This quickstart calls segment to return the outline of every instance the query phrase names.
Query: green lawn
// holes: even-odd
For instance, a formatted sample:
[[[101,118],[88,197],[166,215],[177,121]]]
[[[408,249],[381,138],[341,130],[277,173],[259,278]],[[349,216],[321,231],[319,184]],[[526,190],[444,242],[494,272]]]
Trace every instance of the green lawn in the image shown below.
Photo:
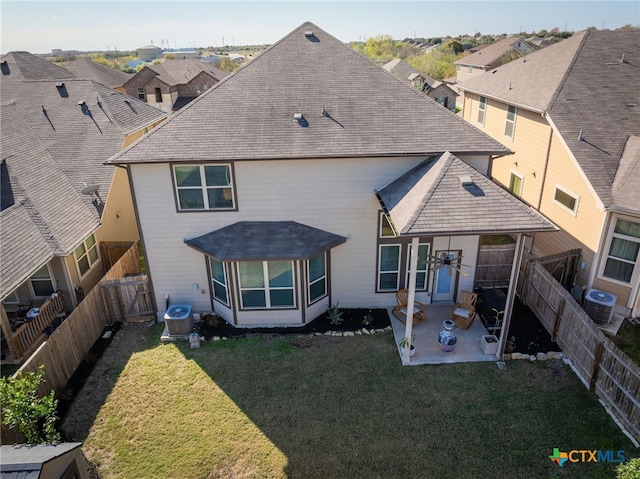
[[[506,371],[500,371],[493,362],[434,366],[402,367],[390,333],[347,338],[298,336],[284,337],[254,337],[203,344],[200,349],[190,349],[188,343],[159,345],[160,325],[150,328],[128,327],[119,332],[70,410],[63,428],[69,440],[83,440],[85,456],[97,467],[102,478],[326,478],[614,478],[614,466],[604,463],[569,463],[560,468],[548,458],[556,447],[563,451],[578,449],[624,450],[626,456],[638,456],[638,452],[567,366],[559,362],[510,361]]]

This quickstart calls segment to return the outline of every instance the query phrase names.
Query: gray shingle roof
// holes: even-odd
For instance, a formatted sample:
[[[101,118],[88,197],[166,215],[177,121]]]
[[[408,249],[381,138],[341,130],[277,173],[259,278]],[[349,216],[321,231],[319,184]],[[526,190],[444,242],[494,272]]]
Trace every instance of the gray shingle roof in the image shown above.
[[[362,157],[423,154],[440,152],[505,154],[509,152],[505,147],[432,100],[402,84],[392,76],[313,24],[305,23],[171,117],[166,123],[111,160],[115,163],[286,158]],[[302,114],[304,121],[294,121],[294,114]],[[313,37],[305,37],[305,31],[313,31]]]
[[[167,60],[160,64],[147,67],[151,69],[157,73],[159,79],[171,86],[190,83],[199,73],[205,72],[217,79],[219,81],[228,75],[228,73],[219,69],[211,64],[194,59],[177,59],[175,60]]]
[[[612,187],[613,199],[615,205],[640,214],[640,189],[637,182],[640,178],[640,136],[632,136],[629,139],[621,158],[619,167],[616,173]]]
[[[29,479],[36,479],[41,476],[39,475],[43,465],[77,448],[81,447],[82,443],[76,442],[72,443],[65,443],[41,445],[4,445],[0,447],[0,452],[2,459],[1,471],[2,473],[2,478]]]
[[[75,74],[57,65],[30,53],[18,51],[19,52],[10,52],[2,56],[0,60],[3,63],[2,68],[2,80],[32,80],[55,79],[74,78]]]
[[[1,133],[2,188],[10,187],[11,195],[2,193],[2,249],[0,253],[2,295],[9,293],[13,287],[26,279],[33,270],[34,262],[41,260],[40,267],[51,255],[64,256],[70,254],[75,246],[99,226],[103,207],[90,196],[80,193],[85,184],[100,184],[98,195],[105,202],[115,173],[113,166],[104,164],[105,160],[121,149],[126,134],[167,116],[163,112],[93,81],[68,78],[53,80],[24,80],[22,74],[14,77],[14,70],[0,82],[2,96],[0,108]]]
[[[80,57],[64,65],[65,69],[71,72],[78,78],[89,79],[113,88],[119,87],[125,84],[133,75],[97,63],[86,57]]]
[[[527,56],[525,60],[517,60],[485,74],[458,84],[461,89],[483,95],[519,107],[546,114],[557,129],[603,203],[608,207],[613,201],[611,189],[627,140],[631,135],[640,136],[640,71],[640,31],[631,31],[585,31]],[[620,62],[624,51],[624,61]]]
[[[275,260],[292,260],[307,259],[313,256],[345,242],[348,238],[292,221],[241,221],[195,238],[186,240],[185,243],[199,251],[223,261]]]
[[[414,68],[407,63],[400,59],[395,59],[382,66],[383,68],[391,73],[402,82],[408,85],[411,85],[410,77],[417,75],[421,76],[430,87],[434,87],[434,84],[439,83],[429,75]]]
[[[512,46],[519,41],[525,44],[527,50],[535,50],[539,47],[528,44],[525,40],[518,36],[511,36],[487,46],[453,63],[465,66],[473,66],[483,68],[488,68],[498,63],[503,56],[511,52],[517,53],[517,50]]]
[[[545,231],[555,231],[555,227],[541,215],[485,176],[450,153],[446,153],[428,159],[376,193],[384,210],[388,213],[399,235],[449,235],[482,234]],[[471,183],[467,185],[460,184],[463,177],[471,178]]]

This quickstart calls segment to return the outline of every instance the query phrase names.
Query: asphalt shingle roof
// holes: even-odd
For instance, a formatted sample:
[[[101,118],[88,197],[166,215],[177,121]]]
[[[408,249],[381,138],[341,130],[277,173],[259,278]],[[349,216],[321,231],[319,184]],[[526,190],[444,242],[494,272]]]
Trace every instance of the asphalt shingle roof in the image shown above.
[[[113,68],[108,67],[97,63],[86,57],[80,57],[64,65],[65,69],[71,72],[78,78],[93,80],[112,88],[120,87],[126,83],[132,76],[132,75]]]
[[[199,251],[223,261],[272,260],[294,260],[307,259],[313,256],[345,242],[348,238],[292,221],[241,221],[193,239],[185,240],[185,243]]]
[[[167,60],[160,64],[146,67],[157,73],[159,79],[171,86],[183,84],[187,84],[202,72],[208,73],[219,81],[228,75],[228,73],[215,67],[211,64],[194,59],[177,59],[175,60]]]
[[[517,51],[513,46],[516,42],[520,41],[526,44],[529,49],[533,50],[538,48],[528,44],[525,40],[518,36],[511,36],[489,45],[453,63],[460,65],[480,67],[481,68],[487,68],[493,65],[501,59],[506,54],[510,52],[516,53]]]
[[[640,136],[640,30],[631,31],[584,31],[553,45],[510,63],[459,84],[460,89],[492,98],[513,105],[545,114],[555,126],[601,200],[608,207],[614,201],[612,186],[629,136]]]
[[[504,155],[510,152],[504,146],[432,100],[400,82],[387,72],[313,24],[305,23],[192,102],[144,138],[110,160],[115,163],[185,161],[204,161],[285,158],[361,157],[427,154],[451,151],[458,153]],[[302,115],[302,121],[293,120],[296,114]]]
[[[384,210],[388,213],[399,235],[448,235],[487,234],[544,231],[555,231],[556,227],[532,208],[526,205],[507,191],[449,152],[427,159],[399,178],[376,193]],[[467,178],[472,181],[465,186],[461,182],[461,178]]]
[[[32,80],[55,79],[74,78],[75,76],[72,72],[28,52],[16,51],[18,52],[10,52],[0,58],[2,65],[2,80]]]

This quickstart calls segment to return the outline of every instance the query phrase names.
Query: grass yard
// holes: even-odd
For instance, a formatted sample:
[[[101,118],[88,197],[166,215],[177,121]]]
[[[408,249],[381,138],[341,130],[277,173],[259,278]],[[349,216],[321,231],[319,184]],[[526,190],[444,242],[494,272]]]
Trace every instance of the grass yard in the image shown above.
[[[362,478],[614,478],[614,466],[606,463],[567,463],[561,468],[549,459],[554,447],[566,452],[575,449],[624,450],[627,457],[639,453],[568,367],[560,362],[509,361],[507,371],[500,371],[493,362],[434,366],[402,367],[390,332],[349,338],[322,336],[251,337],[204,343],[200,349],[190,349],[188,343],[159,344],[160,324],[147,329],[131,325],[121,330],[99,362],[68,413],[63,428],[68,440],[84,441],[83,451],[103,479],[122,478]]]

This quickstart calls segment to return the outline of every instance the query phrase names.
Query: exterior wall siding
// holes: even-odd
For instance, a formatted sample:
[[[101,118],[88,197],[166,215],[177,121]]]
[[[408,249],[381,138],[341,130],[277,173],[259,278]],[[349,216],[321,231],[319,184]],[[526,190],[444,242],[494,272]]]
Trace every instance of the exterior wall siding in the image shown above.
[[[213,86],[218,83],[218,80],[206,72],[201,72],[199,74],[186,84],[177,85],[178,92],[178,96],[195,97],[203,93]]]
[[[347,242],[331,250],[331,302],[340,302],[340,307],[384,307],[395,304],[395,293],[375,293],[376,283],[377,234],[379,205],[373,189],[380,189],[420,162],[423,158],[351,159],[284,161],[241,161],[234,164],[236,194],[238,210],[221,212],[177,212],[170,164],[152,164],[130,165],[141,229],[160,318],[165,314],[164,295],[169,293],[172,303],[191,303],[196,311],[211,311],[210,289],[204,255],[185,245],[184,241],[242,220],[285,221],[291,220],[347,237]],[[465,263],[469,265],[477,251],[477,246],[468,252],[465,248]],[[416,295],[419,301],[430,301],[426,292]],[[317,308],[324,311],[327,302],[323,300]],[[192,288],[192,283],[198,283],[198,290]]]

